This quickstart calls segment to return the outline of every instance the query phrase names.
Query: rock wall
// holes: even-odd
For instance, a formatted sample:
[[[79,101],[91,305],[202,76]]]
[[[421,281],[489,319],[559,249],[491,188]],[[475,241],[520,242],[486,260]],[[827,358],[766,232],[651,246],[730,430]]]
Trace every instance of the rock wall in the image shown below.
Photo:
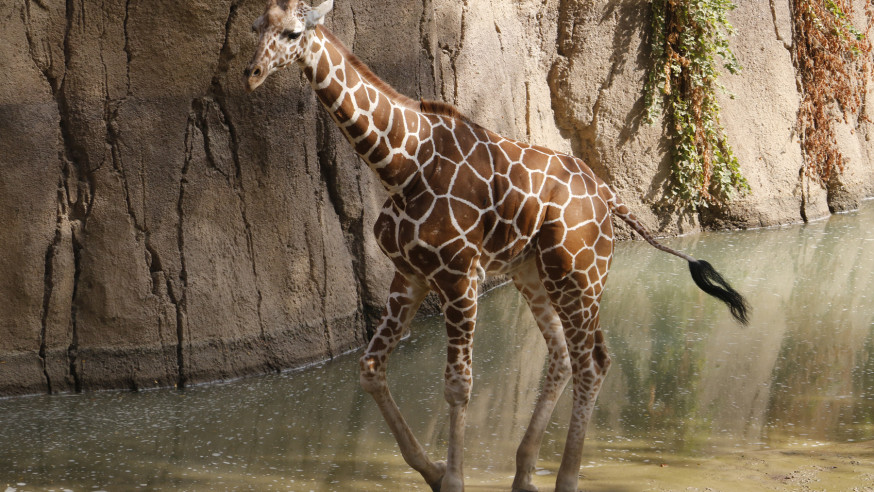
[[[0,216],[0,395],[188,384],[292,367],[362,345],[379,312],[391,270],[371,238],[370,227],[385,196],[373,177],[362,167],[295,68],[272,78],[254,94],[245,94],[240,75],[255,45],[249,26],[264,6],[262,0],[150,0],[66,1],[0,0]],[[479,123],[513,137],[578,154],[615,187],[649,227],[667,235],[709,227],[754,227],[826,216],[829,205],[842,210],[874,192],[872,124],[847,122],[840,139],[851,161],[840,185],[830,193],[800,178],[801,152],[794,126],[799,97],[792,61],[788,0],[741,1],[730,17],[738,31],[733,47],[745,70],[722,80],[737,97],[723,99],[723,122],[753,191],[727,208],[704,216],[664,213],[654,205],[667,187],[669,142],[663,124],[643,125],[642,86],[648,64],[649,14],[637,0],[520,0],[513,2],[429,0],[338,0],[326,24],[378,74],[405,95],[450,101]]]

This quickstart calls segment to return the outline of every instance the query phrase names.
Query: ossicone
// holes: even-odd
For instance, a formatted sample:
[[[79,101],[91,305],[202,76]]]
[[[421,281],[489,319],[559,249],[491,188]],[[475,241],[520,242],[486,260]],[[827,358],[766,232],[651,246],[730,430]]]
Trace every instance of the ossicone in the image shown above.
[[[333,0],[326,0],[317,6],[314,6],[311,10],[306,13],[306,24],[309,29],[324,22],[324,17],[333,9]]]

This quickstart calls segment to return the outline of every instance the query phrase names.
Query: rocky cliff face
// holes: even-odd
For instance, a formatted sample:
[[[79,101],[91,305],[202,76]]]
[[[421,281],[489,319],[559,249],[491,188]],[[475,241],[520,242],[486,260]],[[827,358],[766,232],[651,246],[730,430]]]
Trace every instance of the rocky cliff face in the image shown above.
[[[244,92],[241,74],[256,42],[248,29],[263,7],[262,0],[174,1],[0,0],[0,215],[0,395],[184,384],[292,367],[361,345],[381,306],[391,272],[369,233],[384,196],[380,186],[358,161],[295,68],[272,78],[252,96]],[[799,177],[801,152],[794,126],[799,96],[789,48],[791,41],[788,1],[741,2],[731,18],[738,30],[734,48],[746,70],[723,80],[736,97],[724,99],[723,121],[753,193],[706,217],[664,214],[655,207],[669,177],[668,145],[662,125],[642,125],[642,86],[648,64],[648,11],[639,1],[523,0],[514,2],[462,1],[338,0],[326,24],[379,75],[405,95],[446,100],[483,125],[513,137],[577,153],[616,188],[649,227],[668,235],[709,226],[749,227],[791,222],[827,215],[829,202],[841,209],[874,192],[872,124],[847,122],[840,137],[851,163],[838,190],[829,193]]]

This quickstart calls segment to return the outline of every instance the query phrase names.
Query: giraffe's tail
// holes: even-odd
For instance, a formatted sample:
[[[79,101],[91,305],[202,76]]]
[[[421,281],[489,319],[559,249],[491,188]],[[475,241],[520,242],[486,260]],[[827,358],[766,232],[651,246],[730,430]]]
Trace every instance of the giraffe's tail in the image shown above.
[[[749,306],[745,298],[738,292],[732,288],[719,272],[717,272],[711,264],[703,260],[693,260],[689,262],[689,266],[692,277],[697,286],[709,295],[713,296],[722,301],[728,306],[733,317],[743,325],[747,325],[749,320],[748,316]]]
[[[748,324],[749,305],[743,296],[730,286],[720,273],[715,270],[711,264],[703,260],[698,260],[686,254],[663,245],[657,241],[629,210],[625,204],[621,202],[615,194],[610,190],[608,202],[613,213],[625,222],[645,240],[656,248],[679,257],[687,261],[693,279],[697,286],[706,293],[724,302],[728,307],[733,317],[744,326]]]

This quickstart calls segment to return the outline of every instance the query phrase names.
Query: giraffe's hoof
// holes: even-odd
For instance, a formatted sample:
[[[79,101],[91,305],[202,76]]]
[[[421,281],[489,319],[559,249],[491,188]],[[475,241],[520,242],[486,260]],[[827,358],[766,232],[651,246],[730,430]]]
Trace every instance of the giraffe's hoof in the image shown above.
[[[513,486],[512,491],[513,492],[538,492],[538,488],[532,484],[531,485],[530,483],[523,486]]]
[[[437,472],[435,475],[439,474],[438,478],[428,481],[428,483],[431,488],[433,492],[440,492],[443,479],[444,478],[447,466],[445,461],[438,461],[433,463],[436,469],[437,467]]]
[[[528,473],[517,472],[512,485],[512,492],[538,492],[538,488],[532,483],[531,478],[531,474],[534,470],[533,466]]]

